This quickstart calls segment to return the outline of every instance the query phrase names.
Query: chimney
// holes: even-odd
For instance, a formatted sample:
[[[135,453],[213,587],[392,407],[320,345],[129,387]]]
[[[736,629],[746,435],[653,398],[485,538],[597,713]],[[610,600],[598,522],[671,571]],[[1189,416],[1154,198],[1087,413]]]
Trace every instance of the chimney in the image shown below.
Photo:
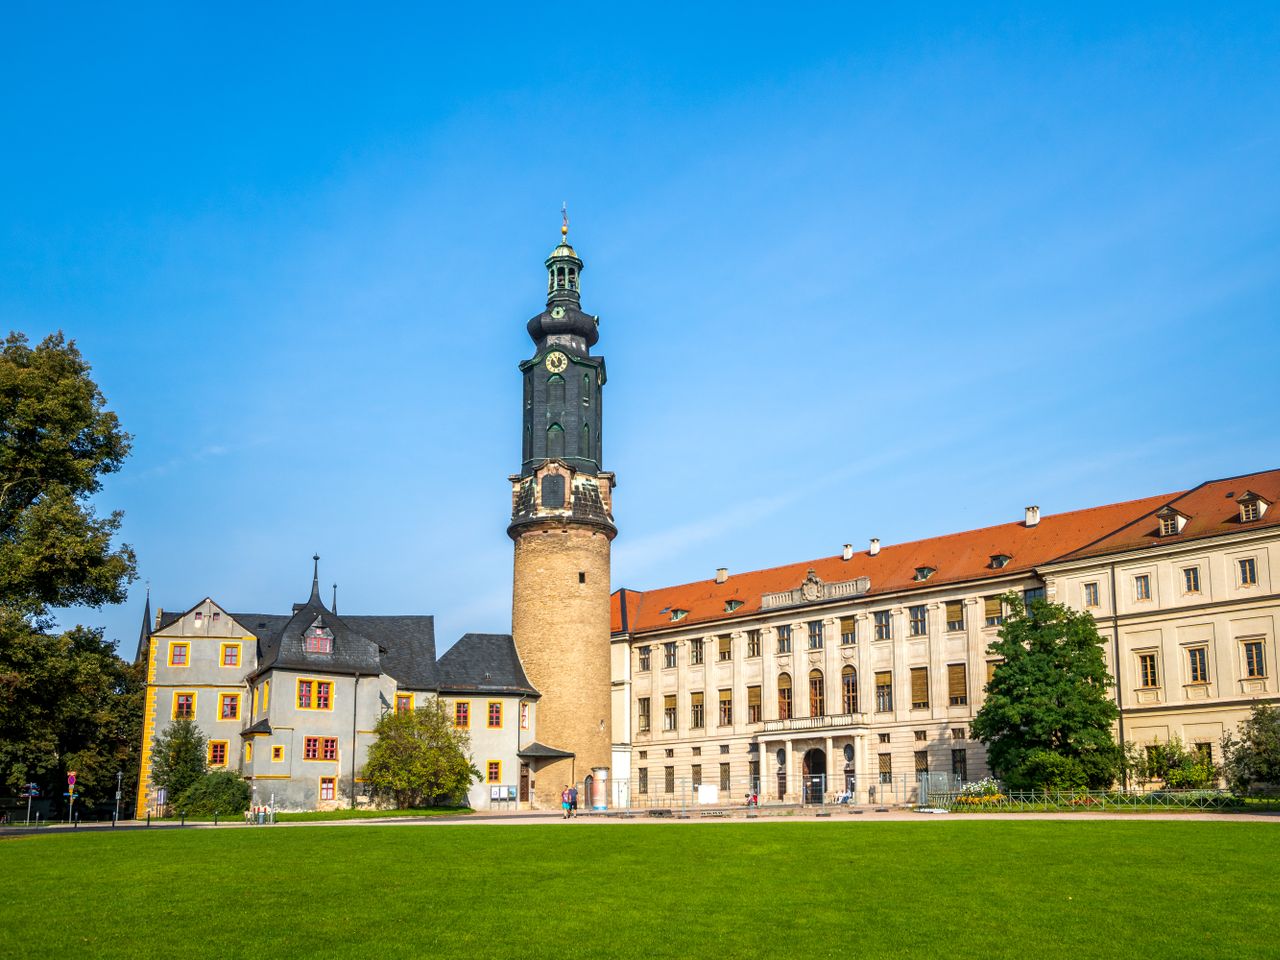
[[[876,556],[880,551],[880,542],[879,538],[872,538],[870,541],[869,556]]]
[[[842,560],[847,561],[853,558],[853,548],[852,544],[846,544],[843,545]]]
[[[1030,527],[1036,526],[1040,521],[1040,508],[1037,506],[1027,506],[1025,509],[1025,526]]]
[[[721,567],[716,570],[715,582],[718,584],[722,584],[726,582],[728,578],[728,569],[725,567]]]

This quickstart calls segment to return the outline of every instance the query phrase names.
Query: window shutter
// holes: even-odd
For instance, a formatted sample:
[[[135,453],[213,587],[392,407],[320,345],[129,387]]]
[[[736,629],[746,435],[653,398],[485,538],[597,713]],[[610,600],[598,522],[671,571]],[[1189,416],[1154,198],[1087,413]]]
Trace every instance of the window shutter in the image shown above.
[[[841,634],[854,634],[856,631],[856,618],[852,617],[843,617],[840,621],[840,628]]]
[[[927,667],[911,668],[911,695],[913,706],[921,704],[928,706],[928,671]]]
[[[701,692],[696,692],[691,694],[691,704],[694,706],[702,706],[704,694]]]
[[[1002,603],[999,596],[994,596],[985,598],[984,605],[985,609],[984,616],[987,618],[997,618],[1002,616]]]
[[[967,695],[966,668],[965,664],[949,664],[948,669],[948,697],[953,703],[964,702],[957,698],[965,698]]]
[[[748,705],[757,707],[761,705],[761,687],[757,686],[748,687]]]
[[[962,601],[948,601],[946,604],[946,618],[949,623],[960,622],[963,618],[963,605]]]
[[[988,685],[992,681],[994,674],[996,668],[1001,661],[997,660],[992,660],[987,662],[987,681]]]

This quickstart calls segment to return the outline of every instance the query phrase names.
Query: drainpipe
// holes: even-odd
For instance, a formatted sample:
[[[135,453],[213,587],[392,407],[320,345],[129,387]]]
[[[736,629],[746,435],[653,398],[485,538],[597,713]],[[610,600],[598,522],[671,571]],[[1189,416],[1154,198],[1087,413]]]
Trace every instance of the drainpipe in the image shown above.
[[[1109,567],[1112,614],[1113,650],[1115,693],[1118,712],[1118,734],[1122,751],[1124,750],[1125,738],[1121,686],[1121,658],[1118,625],[1118,596],[1116,582],[1116,569],[1113,561]],[[1122,786],[1127,792],[1128,784],[1128,773],[1126,768],[1122,766]]]
[[[353,696],[352,756],[351,761],[351,786],[350,809],[354,810],[356,805],[356,760],[357,748],[356,743],[357,731],[358,684],[361,677],[357,672],[354,679]]]

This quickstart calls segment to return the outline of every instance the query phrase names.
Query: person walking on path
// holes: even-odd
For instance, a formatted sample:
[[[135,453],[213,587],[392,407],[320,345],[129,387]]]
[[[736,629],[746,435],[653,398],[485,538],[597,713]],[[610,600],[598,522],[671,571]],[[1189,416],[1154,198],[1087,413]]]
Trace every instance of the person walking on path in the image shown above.
[[[565,785],[561,795],[561,801],[564,819],[570,818],[571,803],[570,790],[568,785]]]
[[[569,811],[571,819],[576,815],[578,803],[578,792],[576,786],[570,786],[568,793],[569,793]]]

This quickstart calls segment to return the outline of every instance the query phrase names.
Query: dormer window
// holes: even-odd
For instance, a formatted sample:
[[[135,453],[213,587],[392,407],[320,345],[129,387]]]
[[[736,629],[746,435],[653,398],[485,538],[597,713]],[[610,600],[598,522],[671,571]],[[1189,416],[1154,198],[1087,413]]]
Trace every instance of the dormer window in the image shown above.
[[[743,601],[734,599],[725,601],[724,608],[725,612],[732,612],[734,611],[743,605]]]
[[[678,622],[688,615],[688,611],[686,610],[677,608],[671,610],[670,618],[671,622]]]
[[[915,575],[914,579],[917,581],[926,581],[936,572],[936,568],[928,566],[915,567]]]
[[[1175,509],[1167,506],[1156,512],[1159,523],[1159,535],[1163,537],[1176,535],[1182,531],[1187,521],[1188,517]]]
[[[305,652],[311,654],[331,654],[333,650],[333,633],[317,623],[309,628],[304,635],[304,642]]]
[[[1250,522],[1262,519],[1271,503],[1266,499],[1250,491],[1246,492],[1236,499],[1239,506],[1241,522]]]
[[[995,569],[1005,568],[1012,558],[1011,555],[997,554],[990,557],[990,568]]]

